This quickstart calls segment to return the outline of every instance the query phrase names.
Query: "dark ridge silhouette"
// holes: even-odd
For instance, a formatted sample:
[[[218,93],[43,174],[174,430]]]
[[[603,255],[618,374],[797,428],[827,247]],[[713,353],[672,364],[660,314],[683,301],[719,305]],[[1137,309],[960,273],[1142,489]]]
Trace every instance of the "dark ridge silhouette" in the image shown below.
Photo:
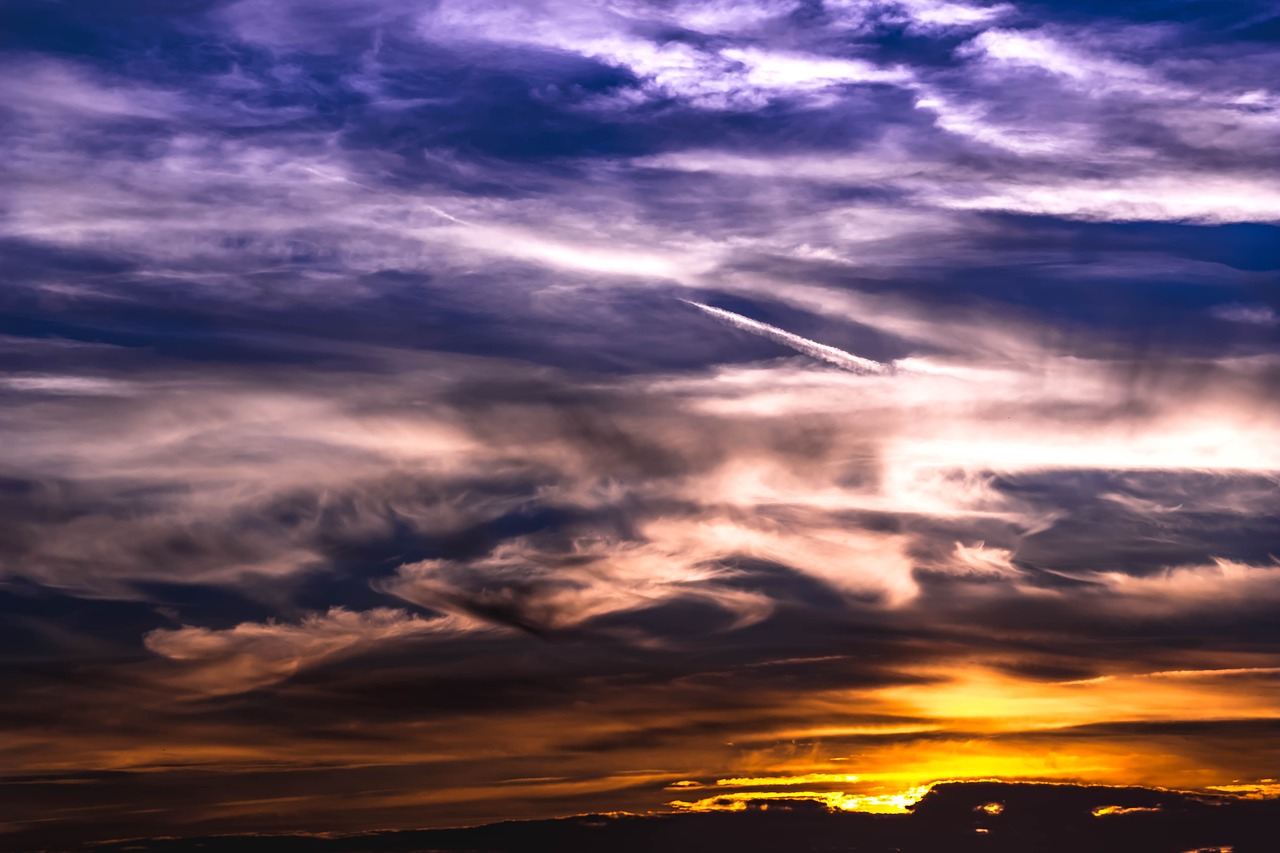
[[[500,853],[604,851],[611,853],[802,851],[855,851],[861,853],[1173,853],[1272,853],[1279,848],[1280,800],[1205,796],[1139,788],[982,782],[938,784],[908,815],[890,815],[832,812],[816,801],[750,802],[745,811],[649,815],[588,815],[554,820],[502,823],[471,828],[383,832],[342,837],[245,835],[179,839],[114,841],[82,847],[99,852],[176,853],[180,851],[236,851],[240,853],[356,853],[360,851],[456,851],[460,853]],[[1094,814],[1110,806],[1112,813]]]

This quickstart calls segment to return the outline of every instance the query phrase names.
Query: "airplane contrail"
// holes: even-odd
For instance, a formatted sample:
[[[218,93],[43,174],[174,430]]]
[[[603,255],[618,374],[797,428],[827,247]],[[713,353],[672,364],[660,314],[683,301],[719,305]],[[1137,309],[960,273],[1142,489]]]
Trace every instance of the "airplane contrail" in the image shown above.
[[[381,189],[354,181],[343,176],[331,175],[313,167],[303,166],[303,170],[313,174],[325,180],[332,182],[349,184],[375,193],[386,194],[386,191]],[[426,209],[443,218],[461,225],[470,225],[474,224],[454,216],[439,207],[429,204],[403,193],[393,193],[401,197],[411,198]]]
[[[809,356],[859,374],[886,374],[896,372],[893,366],[852,354],[840,349],[808,339],[763,322],[757,321],[733,312],[689,300],[682,300],[687,303],[733,327],[759,335]]]

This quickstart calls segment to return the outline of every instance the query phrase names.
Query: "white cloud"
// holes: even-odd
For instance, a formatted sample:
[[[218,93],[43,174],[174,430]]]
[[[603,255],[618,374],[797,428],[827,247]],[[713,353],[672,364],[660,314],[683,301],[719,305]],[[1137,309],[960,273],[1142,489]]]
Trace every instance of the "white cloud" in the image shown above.
[[[797,10],[800,6],[799,0],[689,0],[674,4],[657,4],[636,0],[615,0],[609,6],[628,19],[638,21],[661,21],[702,33],[715,34],[741,34],[755,32],[765,25]]]
[[[1189,221],[1208,224],[1243,222],[1280,221],[1280,190],[1268,189],[1256,174],[1183,174],[1172,170],[1145,175],[1085,180],[1069,180],[1055,177],[1009,182],[994,180],[958,192],[952,188],[934,188],[922,190],[928,199],[942,207],[965,210],[987,210],[1070,217],[1096,221]]]
[[[488,556],[470,561],[428,560],[399,567],[395,578],[381,585],[382,590],[418,605],[474,618],[486,618],[486,614],[506,613],[496,621],[515,620],[534,630],[559,630],[573,627],[602,616],[652,608],[677,600],[703,600],[732,613],[734,629],[755,623],[771,614],[772,602],[765,596],[725,584],[737,573],[714,563],[733,554],[697,538],[669,535],[661,524],[647,527],[648,541],[576,540],[569,549],[549,549],[527,539],[504,543]]]
[[[1012,562],[1013,552],[1007,549],[988,547],[983,541],[970,546],[957,541],[950,562],[941,567],[945,571],[949,571],[963,575],[988,576],[1015,576],[1022,573]]]
[[[987,23],[1007,16],[1015,11],[1015,6],[1006,3],[978,6],[957,3],[941,2],[937,0],[897,0],[910,11],[915,27],[926,30],[937,28],[968,27]]]
[[[907,83],[913,79],[911,72],[901,67],[884,68],[863,60],[770,52],[749,48],[739,49],[724,49],[720,55],[746,66],[745,82],[764,91],[790,92],[824,88],[829,86],[848,83]]]
[[[323,663],[366,652],[378,646],[428,636],[448,636],[477,630],[478,624],[456,615],[428,620],[390,607],[357,612],[335,606],[323,614],[311,614],[296,624],[246,622],[224,630],[187,626],[176,629],[157,629],[144,636],[147,649],[179,665],[167,681],[179,689],[205,695],[223,695],[243,692],[277,683],[299,672]]]
[[[1100,596],[1102,607],[1111,612],[1132,613],[1157,617],[1200,611],[1237,611],[1243,607],[1272,607],[1280,598],[1280,565],[1255,565],[1216,557],[1209,565],[1177,566],[1152,575],[1137,576],[1115,572],[1109,572],[1086,576],[1103,584],[1106,592]]]
[[[0,387],[6,387],[18,391],[65,395],[111,396],[127,396],[135,392],[135,386],[131,383],[122,380],[89,376],[63,375],[46,375],[0,375]]]
[[[1232,322],[1269,327],[1280,323],[1280,318],[1270,306],[1262,305],[1231,304],[1215,307],[1211,312],[1215,317]]]
[[[0,67],[0,100],[26,120],[51,121],[75,117],[86,120],[131,118],[162,119],[175,118],[182,110],[184,101],[178,93],[124,79],[115,80],[69,63],[44,59],[24,62],[10,60]]]
[[[625,15],[639,12],[633,5],[618,9],[575,4],[550,4],[539,8],[521,4],[494,5],[478,11],[472,6],[447,3],[423,18],[422,33],[427,40],[446,36],[477,41],[531,45],[576,53],[628,69],[644,82],[652,97],[683,97],[699,108],[716,110],[758,108],[774,97],[818,92],[829,87],[853,83],[908,83],[913,77],[905,67],[883,68],[864,60],[796,52],[769,51],[751,47],[706,48],[682,41],[655,42],[634,33],[634,21]],[[725,17],[720,7],[683,7],[678,20],[692,13],[688,22],[733,29],[780,14],[782,6],[745,7],[742,18]]]

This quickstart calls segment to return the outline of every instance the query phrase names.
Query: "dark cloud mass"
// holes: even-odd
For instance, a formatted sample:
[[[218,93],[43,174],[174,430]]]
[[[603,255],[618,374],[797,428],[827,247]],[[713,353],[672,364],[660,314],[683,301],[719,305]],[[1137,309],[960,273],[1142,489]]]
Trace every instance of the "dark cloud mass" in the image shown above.
[[[811,821],[815,846],[856,825],[869,845],[1029,844],[1057,824],[1078,849],[1122,849],[1140,824],[1169,851],[1250,849],[1280,787],[1280,101],[1280,21],[1271,3],[847,0],[458,2],[241,0],[8,1],[0,9],[0,849],[56,849],[109,839],[416,830],[609,812],[614,818],[507,826],[486,836],[377,836],[389,843],[591,845],[590,831],[642,839],[758,838],[748,821]],[[1030,797],[1027,812],[974,826],[972,797]],[[983,789],[977,780],[1136,787]]]

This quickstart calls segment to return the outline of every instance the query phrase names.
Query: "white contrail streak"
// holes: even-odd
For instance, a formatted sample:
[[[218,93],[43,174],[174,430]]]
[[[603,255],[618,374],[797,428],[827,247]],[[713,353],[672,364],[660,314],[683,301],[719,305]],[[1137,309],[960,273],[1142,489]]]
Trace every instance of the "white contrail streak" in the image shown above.
[[[303,170],[331,182],[348,184],[371,192],[385,195],[387,191],[354,181],[342,176],[332,175],[312,167],[304,166]],[[403,193],[392,193],[398,196],[411,199],[429,211],[445,219],[461,225],[474,225],[452,215],[440,208]]]
[[[846,370],[861,374],[884,374],[896,372],[891,365],[854,355],[843,350],[796,335],[774,326],[754,320],[730,311],[687,300],[681,300],[722,321],[729,325],[764,337],[816,359],[822,360]]]

